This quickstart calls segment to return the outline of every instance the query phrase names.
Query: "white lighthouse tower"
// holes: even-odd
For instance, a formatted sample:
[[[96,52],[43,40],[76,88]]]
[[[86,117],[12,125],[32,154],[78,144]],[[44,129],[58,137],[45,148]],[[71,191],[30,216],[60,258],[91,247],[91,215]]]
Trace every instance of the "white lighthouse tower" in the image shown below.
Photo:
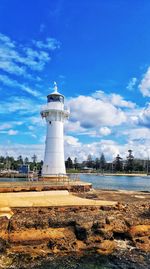
[[[45,178],[53,179],[64,176],[66,173],[64,155],[64,122],[69,116],[69,110],[65,109],[64,106],[64,96],[58,92],[57,85],[55,81],[54,84],[54,91],[50,94],[47,97],[47,105],[46,105],[42,108],[41,115],[43,117],[46,119],[47,127],[46,141],[45,148],[45,153],[43,166],[42,171],[42,177]]]

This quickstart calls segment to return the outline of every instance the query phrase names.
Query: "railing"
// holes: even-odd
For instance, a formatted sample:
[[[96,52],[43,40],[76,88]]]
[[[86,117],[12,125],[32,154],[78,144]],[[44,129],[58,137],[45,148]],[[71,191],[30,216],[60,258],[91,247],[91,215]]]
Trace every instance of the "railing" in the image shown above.
[[[16,182],[18,181],[6,182],[0,182],[0,188],[8,188],[23,187],[25,188],[30,187],[47,186],[53,186],[57,185],[58,186],[67,185],[71,185],[72,183],[79,182],[80,180],[77,174],[69,175],[68,177],[64,177],[60,178],[59,176],[55,178],[55,181],[48,180],[48,181],[41,180],[40,182],[38,179],[36,180],[29,181],[31,180],[26,181],[22,181]]]

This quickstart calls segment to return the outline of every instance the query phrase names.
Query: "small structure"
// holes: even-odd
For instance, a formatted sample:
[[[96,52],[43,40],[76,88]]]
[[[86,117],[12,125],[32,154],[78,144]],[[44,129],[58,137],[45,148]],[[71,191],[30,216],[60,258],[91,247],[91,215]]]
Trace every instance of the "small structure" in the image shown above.
[[[45,152],[44,161],[42,171],[42,178],[46,180],[47,179],[54,181],[52,180],[61,180],[67,178],[66,173],[64,155],[64,122],[69,116],[69,110],[65,109],[64,106],[64,96],[58,92],[58,90],[56,82],[54,82],[54,91],[50,94],[47,97],[47,105],[45,105],[42,109],[41,114],[42,118],[45,118],[47,125],[47,132],[46,137]]]
[[[92,168],[90,168],[85,166],[85,167],[82,168],[82,172],[87,173],[92,173],[94,169]]]
[[[19,167],[19,173],[24,174],[28,174],[30,169],[28,164],[21,164]]]

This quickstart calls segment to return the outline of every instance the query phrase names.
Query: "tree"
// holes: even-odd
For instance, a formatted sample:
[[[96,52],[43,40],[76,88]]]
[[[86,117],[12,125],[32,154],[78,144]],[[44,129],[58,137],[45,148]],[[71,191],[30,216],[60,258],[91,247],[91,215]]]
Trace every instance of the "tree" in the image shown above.
[[[28,157],[25,157],[24,162],[26,165],[27,163],[28,165],[29,161]]]
[[[5,162],[5,168],[9,170],[11,167],[11,161],[9,156],[7,156]]]
[[[100,162],[99,158],[96,158],[95,161],[95,168],[97,171],[100,167]]]
[[[128,172],[132,172],[133,171],[134,161],[134,156],[132,154],[132,150],[128,150],[129,155],[127,156],[126,165],[126,171]]]
[[[19,165],[23,164],[23,159],[21,155],[19,156],[18,156],[17,160]]]
[[[134,160],[134,171],[144,171],[144,170],[148,171],[149,169],[149,162],[147,161],[146,163],[145,160],[135,159]]]
[[[67,169],[72,169],[73,167],[73,163],[71,158],[69,156],[65,163]]]
[[[100,169],[103,170],[104,170],[106,166],[106,162],[105,157],[103,152],[100,157]]]
[[[93,168],[93,164],[92,155],[90,153],[87,158],[87,162],[86,163],[87,167],[92,168]]]
[[[33,163],[36,164],[37,160],[37,156],[34,154],[32,157]]]
[[[118,154],[115,159],[114,164],[115,171],[122,171],[123,170],[123,166],[122,159],[119,155],[120,154]]]
[[[78,161],[76,157],[75,156],[74,163],[74,168],[77,169],[78,169]]]

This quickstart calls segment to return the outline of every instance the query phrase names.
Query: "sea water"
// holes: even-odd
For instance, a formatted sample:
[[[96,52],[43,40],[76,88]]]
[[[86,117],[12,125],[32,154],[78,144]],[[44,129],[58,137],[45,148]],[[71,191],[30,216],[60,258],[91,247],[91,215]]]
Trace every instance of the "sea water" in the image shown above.
[[[79,174],[78,177],[79,177],[81,181],[92,183],[93,187],[93,188],[102,189],[106,189],[123,190],[142,191],[150,191],[150,176],[107,176],[91,174]],[[13,182],[28,181],[28,179],[20,178],[0,178],[0,182]]]
[[[89,174],[80,174],[80,177],[81,181],[89,182],[92,183],[92,184],[94,188],[103,189],[125,190],[140,191],[150,191],[150,176],[108,176]]]

